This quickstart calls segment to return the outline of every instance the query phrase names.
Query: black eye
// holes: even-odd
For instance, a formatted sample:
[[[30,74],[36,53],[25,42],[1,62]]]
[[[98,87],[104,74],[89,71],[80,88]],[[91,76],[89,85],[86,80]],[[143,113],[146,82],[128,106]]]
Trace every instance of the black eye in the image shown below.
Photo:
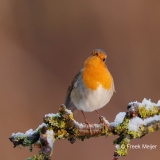
[[[103,62],[105,62],[106,58],[103,58]]]

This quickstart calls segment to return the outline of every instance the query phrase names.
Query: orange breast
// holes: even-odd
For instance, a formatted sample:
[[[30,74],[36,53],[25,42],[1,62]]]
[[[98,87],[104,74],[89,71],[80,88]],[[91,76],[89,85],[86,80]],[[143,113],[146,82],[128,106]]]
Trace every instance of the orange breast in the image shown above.
[[[103,88],[106,88],[104,89],[109,90],[111,87],[112,83],[112,79],[111,75],[108,70],[107,67],[106,67],[104,62],[97,57],[89,57],[85,62],[84,67],[82,71],[82,77],[84,84],[87,88],[89,88],[93,90],[97,89],[99,83],[100,84],[101,84]]]

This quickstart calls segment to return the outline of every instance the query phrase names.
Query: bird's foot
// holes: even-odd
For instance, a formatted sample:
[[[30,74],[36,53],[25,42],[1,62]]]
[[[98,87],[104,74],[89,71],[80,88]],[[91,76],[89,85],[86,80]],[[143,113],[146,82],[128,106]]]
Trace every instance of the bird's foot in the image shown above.
[[[91,123],[87,121],[89,120],[85,119],[85,123],[88,128],[90,135],[91,137],[92,135],[92,131],[90,125],[91,125],[95,126]]]
[[[96,109],[95,111],[99,117],[101,125],[102,124],[104,128],[104,129],[109,128],[109,127],[105,121],[105,117],[101,116],[100,114]]]
[[[109,128],[108,124],[105,122],[105,118],[102,116],[100,116],[99,119],[100,119],[100,123],[103,125],[104,129]]]

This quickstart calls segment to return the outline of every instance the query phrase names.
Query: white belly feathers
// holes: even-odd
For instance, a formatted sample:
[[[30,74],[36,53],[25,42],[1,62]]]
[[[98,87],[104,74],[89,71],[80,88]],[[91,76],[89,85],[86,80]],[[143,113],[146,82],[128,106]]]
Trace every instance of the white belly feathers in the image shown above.
[[[112,96],[114,91],[114,84],[112,84],[112,86],[110,90],[107,90],[105,89],[99,84],[98,88],[96,90],[86,89],[84,85],[78,85],[82,87],[80,89],[79,87],[77,92],[77,83],[76,85],[75,83],[75,87],[72,92],[71,97],[72,102],[75,107],[79,110],[81,110],[85,112],[91,112],[99,109],[106,105],[108,103]]]

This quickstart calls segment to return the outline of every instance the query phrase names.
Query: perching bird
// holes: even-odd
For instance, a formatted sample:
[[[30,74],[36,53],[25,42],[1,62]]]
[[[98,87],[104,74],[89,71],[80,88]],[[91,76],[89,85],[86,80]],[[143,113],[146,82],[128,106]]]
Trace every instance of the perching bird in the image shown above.
[[[74,78],[71,84],[68,89],[66,97],[65,104],[67,108],[73,111],[76,109],[81,110],[84,116],[86,124],[88,124],[88,122],[86,118],[85,117],[84,112],[89,112],[96,111],[101,108],[105,106],[110,100],[115,90],[114,83],[113,79],[105,63],[107,57],[106,53],[102,50],[98,49],[95,49],[92,53],[87,59],[84,64],[84,66]]]

